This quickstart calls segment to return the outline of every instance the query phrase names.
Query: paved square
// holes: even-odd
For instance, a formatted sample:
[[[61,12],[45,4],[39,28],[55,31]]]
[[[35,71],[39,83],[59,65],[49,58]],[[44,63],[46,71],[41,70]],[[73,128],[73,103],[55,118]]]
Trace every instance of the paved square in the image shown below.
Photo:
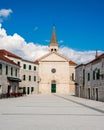
[[[0,130],[8,130],[6,129],[15,130],[103,130],[104,128],[104,103],[85,99],[83,99],[68,95],[59,95],[53,94],[55,95],[34,95],[23,97],[18,98],[2,99],[0,101]]]

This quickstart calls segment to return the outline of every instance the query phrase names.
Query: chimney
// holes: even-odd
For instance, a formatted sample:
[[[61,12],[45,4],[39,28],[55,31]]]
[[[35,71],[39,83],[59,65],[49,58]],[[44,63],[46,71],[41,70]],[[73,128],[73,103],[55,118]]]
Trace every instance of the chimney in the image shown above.
[[[96,50],[95,60],[97,57],[98,59],[98,50]]]

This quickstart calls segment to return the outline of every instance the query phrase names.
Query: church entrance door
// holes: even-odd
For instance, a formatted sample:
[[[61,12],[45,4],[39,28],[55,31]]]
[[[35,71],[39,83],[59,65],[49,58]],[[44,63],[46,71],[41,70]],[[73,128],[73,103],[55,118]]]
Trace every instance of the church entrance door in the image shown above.
[[[56,84],[51,84],[51,93],[56,93]]]
[[[56,93],[56,82],[57,81],[53,80],[51,82],[51,93]]]

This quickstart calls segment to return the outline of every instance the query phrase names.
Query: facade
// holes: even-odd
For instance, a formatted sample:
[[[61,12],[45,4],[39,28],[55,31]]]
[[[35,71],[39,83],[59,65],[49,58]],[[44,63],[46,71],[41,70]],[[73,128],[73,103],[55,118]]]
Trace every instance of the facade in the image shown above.
[[[19,65],[12,61],[6,57],[4,55],[0,54],[0,96],[2,96],[8,93],[8,94],[13,93],[18,93],[19,91],[19,82],[21,82],[21,80],[19,78],[19,72],[20,68]]]
[[[76,70],[75,87],[76,85],[75,90],[76,96],[90,99],[95,100],[104,101],[104,54],[103,54],[99,56],[96,56],[96,58],[90,62],[86,64],[84,64],[77,66],[75,72]]]
[[[75,91],[74,81],[75,71],[76,63],[75,63],[67,58],[63,56],[59,53],[57,40],[56,39],[56,35],[55,28],[53,28],[52,36],[50,42],[49,49],[49,53],[42,57],[36,60],[35,63],[38,63],[39,67],[39,88],[38,86],[39,93],[46,94],[54,93],[65,94],[73,94]]]
[[[21,62],[20,76],[20,80],[21,78],[22,82],[20,82],[20,87],[23,88],[23,93],[26,94],[38,93],[37,86],[38,88],[38,81],[37,83],[38,75],[38,65],[33,63],[33,62],[25,60],[22,59]]]
[[[19,86],[20,90],[19,91],[24,93],[25,94],[37,93],[37,86],[38,82],[37,84],[38,70],[38,65],[33,62],[25,60],[18,56],[12,53],[5,50],[0,50],[0,55],[2,55],[6,58],[7,58],[12,61],[19,66],[18,78],[22,79],[21,80],[21,82],[19,82]]]

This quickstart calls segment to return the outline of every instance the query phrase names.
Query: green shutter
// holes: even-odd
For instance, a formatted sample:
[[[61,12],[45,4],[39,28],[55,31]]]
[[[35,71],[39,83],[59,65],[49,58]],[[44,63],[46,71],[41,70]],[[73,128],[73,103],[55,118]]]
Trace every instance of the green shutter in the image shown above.
[[[34,70],[36,71],[36,66],[34,66]]]
[[[31,65],[29,65],[29,70],[31,70]]]
[[[36,76],[34,76],[34,81],[36,81]]]
[[[93,80],[95,80],[95,71],[93,71]]]
[[[8,66],[6,66],[6,75],[8,75]]]
[[[31,81],[31,76],[29,76],[29,81]]]
[[[2,69],[2,64],[0,64],[0,69]]]
[[[23,64],[23,69],[26,69],[26,64]]]

